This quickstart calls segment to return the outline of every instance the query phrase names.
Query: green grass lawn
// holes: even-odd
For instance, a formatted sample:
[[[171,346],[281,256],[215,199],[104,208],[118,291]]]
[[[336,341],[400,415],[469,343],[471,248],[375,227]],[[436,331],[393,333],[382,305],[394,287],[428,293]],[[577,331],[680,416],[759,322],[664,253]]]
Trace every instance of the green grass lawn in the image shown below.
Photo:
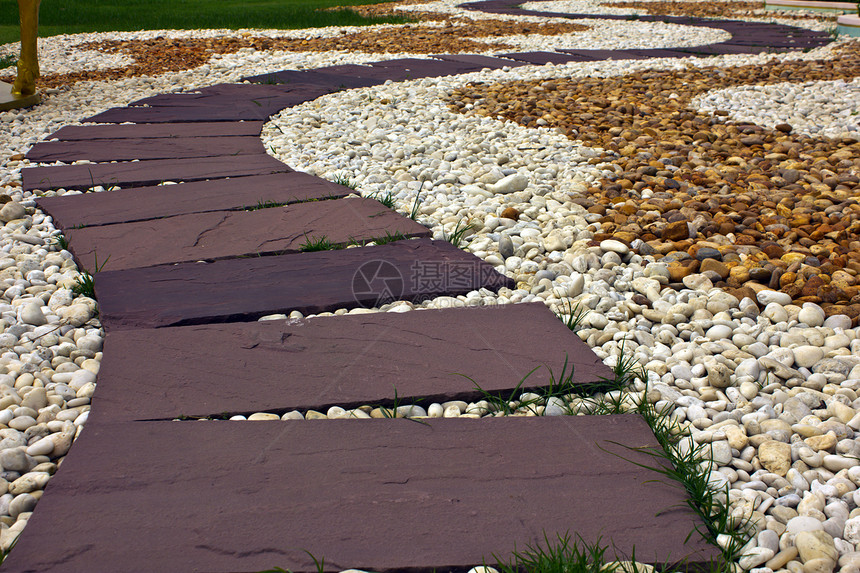
[[[39,35],[43,37],[67,33],[141,30],[145,29],[258,28],[290,29],[339,25],[364,25],[388,22],[401,23],[406,20],[398,18],[368,19],[346,10],[327,12],[318,9],[342,5],[356,5],[376,3],[381,0],[125,0],[46,0],[41,3]],[[0,0],[0,44],[19,41],[18,0]]]

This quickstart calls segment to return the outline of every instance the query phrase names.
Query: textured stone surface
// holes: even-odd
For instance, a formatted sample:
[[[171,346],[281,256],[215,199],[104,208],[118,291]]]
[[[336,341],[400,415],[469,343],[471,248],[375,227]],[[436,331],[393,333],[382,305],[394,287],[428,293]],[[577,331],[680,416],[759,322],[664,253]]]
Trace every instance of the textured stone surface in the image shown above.
[[[249,211],[219,211],[182,215],[152,220],[94,227],[65,229],[64,233],[78,264],[91,272],[95,272],[96,260],[102,261],[104,270],[120,270],[164,264],[299,252],[310,242],[324,239],[337,246],[344,246],[354,241],[359,243],[398,234],[408,237],[430,237],[430,230],[373,199],[351,198],[337,200],[309,202]]]
[[[87,126],[66,126],[51,135],[49,139],[57,139],[61,141],[85,141],[103,139],[134,139],[188,137],[206,137],[259,136],[263,125],[263,121],[245,121],[241,122],[211,122],[156,124],[91,125]]]
[[[22,170],[23,186],[25,190],[41,189],[41,190],[62,188],[71,189],[88,189],[95,185],[109,186],[136,187],[155,185],[165,181],[190,181],[267,174],[291,171],[289,167],[270,156],[265,154],[240,156],[225,156],[209,158],[155,160],[104,164],[89,164],[27,168]]]
[[[293,203],[312,200],[344,197],[354,192],[350,188],[301,172],[289,172],[267,175],[229,178],[161,186],[114,190],[106,193],[90,193],[41,198],[37,200],[38,206],[52,216],[57,227],[63,229],[139,221],[184,214],[242,209],[264,203]]]
[[[225,260],[207,264],[195,263],[96,273],[95,286],[102,324],[108,329],[155,327],[253,320],[261,316],[298,310],[304,314],[328,311],[338,308],[381,304],[393,300],[419,300],[444,295],[459,295],[483,287],[495,290],[503,286],[514,287],[514,281],[497,273],[492,266],[446,242],[418,239],[392,243],[387,245],[343,250]]]
[[[464,308],[317,318],[298,321],[279,321],[117,331],[107,334],[93,417],[113,421],[168,419],[183,415],[204,417],[228,413],[317,409],[335,404],[346,407],[390,403],[397,396],[400,400],[432,402],[480,399],[475,383],[486,391],[511,393],[525,377],[524,389],[551,384],[549,368],[560,379],[565,358],[569,360],[566,372],[578,383],[590,383],[614,376],[610,369],[541,303],[481,308]],[[146,384],[140,384],[141,372],[145,372]]]
[[[277,566],[297,572],[316,571],[308,552],[334,571],[352,567],[376,571],[469,567],[566,532],[615,545],[618,550],[645,562],[687,560],[694,563],[718,556],[695,532],[684,542],[697,523],[684,501],[682,488],[655,480],[655,474],[626,460],[654,463],[650,457],[634,453],[634,448],[658,446],[641,417],[623,416],[465,420],[432,420],[426,425],[407,420],[356,420],[305,422],[142,422],[89,425],[53,480],[3,569],[12,573],[60,570],[70,573],[115,570],[119,562],[125,572],[177,571],[254,572]]]
[[[26,158],[34,162],[47,162],[61,161],[67,163],[80,160],[99,162],[164,159],[194,158],[233,155],[266,154],[258,135],[241,137],[185,137],[154,139],[106,139],[86,141],[49,141],[36,144],[27,154]]]

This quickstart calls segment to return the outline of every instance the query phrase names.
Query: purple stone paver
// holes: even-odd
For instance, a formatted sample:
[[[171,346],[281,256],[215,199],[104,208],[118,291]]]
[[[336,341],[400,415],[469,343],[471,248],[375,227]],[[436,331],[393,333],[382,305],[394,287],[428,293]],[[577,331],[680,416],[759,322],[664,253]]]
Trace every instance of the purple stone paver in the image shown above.
[[[394,300],[423,300],[443,295],[456,296],[481,288],[495,290],[503,286],[514,288],[514,281],[498,273],[491,265],[445,241],[418,239],[401,241],[379,246],[263,257],[223,260],[210,263],[193,263],[96,273],[95,292],[100,308],[100,318],[105,329],[147,328],[255,320],[261,316],[297,310],[305,314],[380,304]]]
[[[181,416],[208,417],[226,412],[248,414],[254,412],[323,409],[336,404],[346,408],[393,402],[395,396],[404,403],[425,403],[481,399],[476,384],[486,392],[500,392],[507,398],[522,381],[521,391],[551,385],[551,374],[558,380],[570,375],[578,385],[614,378],[613,372],[542,303],[338,316],[291,321],[275,321],[116,331],[107,334],[92,415],[99,420],[120,421],[171,419]],[[141,371],[146,373],[146,384],[140,384]]]
[[[79,265],[90,272],[96,272],[98,261],[103,269],[112,271],[166,264],[300,252],[307,243],[325,238],[333,245],[340,246],[398,235],[405,237],[429,237],[431,232],[427,228],[372,199],[364,198],[349,198],[251,210],[205,212],[130,223],[65,229],[64,233],[71,251]]]
[[[480,69],[486,68],[495,69],[499,69],[505,67],[520,67],[528,64],[518,61],[507,59],[480,55],[462,54],[436,54],[431,57],[449,61],[462,62],[475,65],[480,66]]]
[[[156,160],[129,162],[40,167],[22,169],[23,188],[27,190],[40,189],[88,189],[95,185],[129,187],[140,187],[157,185],[165,181],[190,181],[277,173],[292,171],[289,167],[269,155],[261,153],[257,155],[225,156],[207,158]]]
[[[513,53],[499,54],[499,56],[537,65],[543,65],[548,63],[561,64],[570,62],[583,61],[583,59],[576,56],[555,52],[523,52],[521,53]]]
[[[385,80],[366,78],[360,78],[349,75],[341,75],[330,73],[324,73],[317,70],[284,70],[281,71],[243,78],[251,82],[260,83],[275,82],[281,84],[308,84],[325,86],[332,90],[371,86],[381,84]]]
[[[105,193],[89,193],[40,198],[36,201],[39,207],[51,215],[57,227],[63,229],[139,221],[186,214],[241,209],[268,202],[284,204],[323,199],[340,198],[355,192],[352,189],[299,171],[266,175],[220,179],[151,187],[143,187],[116,190]]]
[[[190,137],[131,139],[98,139],[86,141],[51,141],[38,143],[27,153],[26,158],[34,162],[48,162],[59,161],[67,163],[80,160],[99,162],[192,158],[257,154],[265,154],[265,149],[258,134],[253,136],[235,137]]]
[[[459,61],[411,58],[404,58],[371,63],[372,66],[383,68],[390,71],[396,70],[408,79],[413,79],[425,77],[436,77],[480,71],[485,66]]]
[[[62,128],[50,136],[50,139],[58,139],[62,141],[83,141],[105,139],[139,139],[189,137],[210,137],[259,136],[263,125],[263,121],[241,121],[237,122],[202,122],[159,124],[139,124],[68,126]]]
[[[354,568],[383,572],[467,568],[540,542],[567,533],[580,535],[589,542],[615,543],[616,551],[650,563],[683,561],[695,566],[719,555],[693,531],[699,521],[686,506],[684,489],[631,462],[653,465],[655,459],[635,449],[659,447],[647,424],[637,415],[549,418],[434,419],[421,424],[408,420],[351,420],[263,422],[169,422],[89,423],[53,480],[3,569],[7,573],[123,571],[129,573],[160,571],[256,572],[278,566],[299,573],[317,571],[309,554],[325,562],[326,572]]]

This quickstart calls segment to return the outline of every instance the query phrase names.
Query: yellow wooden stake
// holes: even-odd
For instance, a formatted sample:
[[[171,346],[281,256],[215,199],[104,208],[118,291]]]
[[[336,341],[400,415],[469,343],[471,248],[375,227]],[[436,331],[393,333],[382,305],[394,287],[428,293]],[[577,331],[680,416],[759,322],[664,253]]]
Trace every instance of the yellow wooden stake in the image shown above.
[[[18,0],[20,22],[21,28],[21,48],[20,57],[17,63],[17,76],[12,89],[12,94],[27,96],[35,93],[35,81],[39,75],[39,70],[37,50],[38,24],[38,17],[40,0]]]

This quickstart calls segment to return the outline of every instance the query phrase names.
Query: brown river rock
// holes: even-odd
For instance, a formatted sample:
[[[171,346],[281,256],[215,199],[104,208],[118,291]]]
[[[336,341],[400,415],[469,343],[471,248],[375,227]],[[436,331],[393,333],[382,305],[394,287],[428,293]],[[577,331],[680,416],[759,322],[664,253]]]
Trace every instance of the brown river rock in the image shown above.
[[[718,244],[723,266],[707,263],[719,286],[738,288],[750,281],[789,293],[797,302],[817,302],[830,314],[844,311],[857,318],[860,300],[855,282],[860,268],[860,177],[860,141],[800,135],[785,123],[773,128],[729,120],[727,112],[704,113],[690,107],[691,99],[710,90],[736,86],[853,78],[860,74],[860,41],[842,45],[832,60],[790,61],[725,68],[710,67],[675,70],[646,70],[619,77],[542,80],[468,85],[452,93],[450,107],[461,111],[472,103],[472,113],[505,118],[529,126],[554,127],[572,138],[604,151],[593,163],[605,163],[616,175],[595,183],[577,202],[590,212],[600,214],[601,231],[594,238],[640,238],[660,257],[704,241]],[[680,261],[669,266],[674,281],[690,270]]]

